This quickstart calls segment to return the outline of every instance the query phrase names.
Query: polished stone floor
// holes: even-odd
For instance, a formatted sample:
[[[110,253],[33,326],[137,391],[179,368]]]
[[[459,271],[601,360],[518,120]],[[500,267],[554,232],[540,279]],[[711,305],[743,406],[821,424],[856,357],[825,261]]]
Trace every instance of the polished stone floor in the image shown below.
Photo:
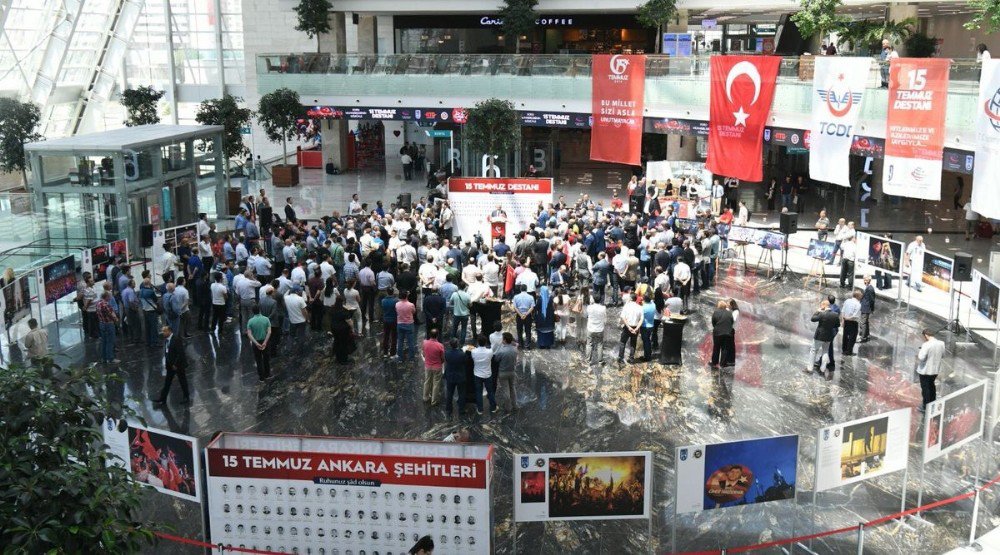
[[[126,344],[120,355],[125,382],[113,395],[123,396],[149,424],[208,440],[217,430],[361,437],[440,439],[460,425],[470,426],[474,440],[496,445],[496,478],[493,484],[496,552],[509,553],[515,549],[515,528],[511,522],[512,452],[652,450],[655,462],[652,540],[645,521],[565,522],[516,526],[516,550],[529,553],[643,553],[652,544],[656,552],[730,547],[845,526],[899,510],[903,476],[898,473],[820,494],[814,510],[811,500],[815,430],[828,424],[919,404],[919,386],[912,381],[913,363],[922,327],[943,327],[943,322],[913,311],[895,313],[887,302],[874,320],[873,341],[859,347],[859,356],[840,358],[833,382],[803,373],[814,327],[808,322],[821,292],[801,287],[801,281],[775,282],[727,270],[715,289],[696,297],[696,311],[685,332],[684,365],[670,367],[654,364],[586,366],[575,347],[526,353],[518,368],[518,412],[448,421],[440,410],[425,406],[420,399],[422,369],[385,363],[365,341],[351,365],[334,365],[325,334],[286,346],[276,366],[277,380],[259,388],[251,357],[232,324],[218,337],[200,334],[189,341],[193,403],[182,406],[178,390],[163,409],[150,402],[161,386],[160,352]],[[673,536],[674,449],[677,445],[801,433],[797,501],[729,509],[678,518]],[[867,534],[865,553],[940,553],[958,545],[968,536],[971,502],[962,502],[926,516],[935,526],[910,530],[891,523]],[[926,466],[924,502],[942,499],[965,490],[964,480],[997,473],[997,460],[978,442]],[[738,355],[735,369],[720,373],[709,370],[710,339],[705,332],[711,308],[720,296],[737,298],[743,309],[737,336]],[[985,377],[998,366],[992,346],[956,346],[945,331],[948,347],[940,389],[944,394]],[[189,537],[202,537],[201,517],[196,504],[149,492],[146,518]],[[64,321],[58,329],[62,363],[96,361],[96,342],[79,343],[79,327]],[[855,553],[855,533],[813,541],[819,553]],[[984,496],[979,521],[981,532],[1000,525],[997,495]],[[911,443],[908,507],[914,506],[919,483],[917,439]],[[162,544],[149,551],[181,552],[176,546]],[[608,332],[608,348],[614,348],[615,334]]]

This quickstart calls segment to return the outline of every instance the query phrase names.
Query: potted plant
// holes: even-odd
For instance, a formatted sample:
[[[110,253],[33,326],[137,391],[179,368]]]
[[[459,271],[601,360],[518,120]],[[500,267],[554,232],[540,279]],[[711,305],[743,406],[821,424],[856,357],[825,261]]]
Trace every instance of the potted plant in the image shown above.
[[[127,127],[157,124],[160,120],[157,110],[158,101],[165,95],[164,91],[158,91],[149,85],[132,89],[125,89],[121,96],[121,103],[126,110],[127,119],[123,123]]]
[[[468,122],[465,127],[465,138],[473,150],[486,154],[490,158],[487,167],[493,167],[498,154],[508,152],[517,146],[520,136],[520,127],[518,114],[512,102],[495,98],[491,98],[478,103],[468,111]]]
[[[272,181],[275,186],[288,187],[297,185],[299,181],[298,164],[287,164],[288,155],[287,146],[287,140],[295,137],[296,121],[304,116],[304,110],[300,102],[298,93],[288,88],[280,88],[264,95],[260,99],[257,112],[258,120],[263,128],[268,139],[272,142],[281,142],[283,156],[280,164],[275,164],[272,168]]]
[[[0,129],[4,129],[0,136],[0,170],[7,172],[21,172],[24,186],[27,186],[26,161],[24,147],[26,143],[38,141],[43,137],[36,131],[40,118],[40,110],[38,106],[29,102],[24,102],[11,98],[0,98]]]

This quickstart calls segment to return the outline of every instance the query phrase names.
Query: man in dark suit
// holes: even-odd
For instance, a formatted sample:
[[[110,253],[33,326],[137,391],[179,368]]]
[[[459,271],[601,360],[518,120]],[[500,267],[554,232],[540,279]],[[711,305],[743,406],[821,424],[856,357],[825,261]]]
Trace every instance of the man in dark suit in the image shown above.
[[[874,311],[875,301],[876,296],[874,287],[871,284],[871,276],[867,275],[863,277],[864,287],[860,301],[861,305],[859,343],[867,343],[870,339],[870,318]]]
[[[810,352],[812,367],[805,370],[807,374],[821,371],[822,356],[827,353],[830,344],[836,335],[839,327],[839,315],[830,309],[830,304],[829,300],[823,300],[819,307],[810,320],[818,323],[814,336],[814,342]],[[832,380],[833,372],[829,371],[826,376],[827,380]]]
[[[296,213],[292,205],[292,198],[288,197],[286,200],[286,204],[284,208],[285,217],[287,221],[293,223],[293,224],[297,223]]]
[[[164,355],[164,364],[166,371],[165,381],[159,397],[153,402],[159,404],[166,403],[168,393],[175,375],[178,379],[184,396],[184,404],[191,402],[186,374],[187,362],[185,351],[185,345],[181,337],[174,334],[169,326],[163,326],[161,332],[165,348]]]
[[[734,330],[734,320],[727,301],[721,299],[711,317],[713,329],[713,348],[711,360],[711,368],[718,368],[721,361],[728,364],[730,357],[728,356],[729,343],[729,339],[732,335]]]

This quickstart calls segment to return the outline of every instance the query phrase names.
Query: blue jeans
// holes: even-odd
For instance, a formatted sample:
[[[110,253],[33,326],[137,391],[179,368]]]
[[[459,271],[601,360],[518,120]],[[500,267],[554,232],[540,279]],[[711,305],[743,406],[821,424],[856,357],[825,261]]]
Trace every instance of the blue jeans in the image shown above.
[[[469,323],[469,316],[460,316],[454,315],[453,318],[452,332],[453,336],[459,339],[460,346],[466,344],[468,321]]]
[[[114,323],[107,323],[99,322],[100,346],[100,353],[102,362],[111,362],[114,358],[114,350],[115,344],[116,328]]]
[[[476,406],[479,412],[482,412],[483,406],[482,394],[485,387],[491,410],[495,410],[497,406],[495,396],[495,384],[491,378],[481,378],[477,376],[474,377],[475,397]]]
[[[792,201],[792,194],[782,194],[782,207],[788,207],[790,211],[793,210]]]
[[[401,360],[415,359],[415,348],[414,323],[397,323],[397,353]],[[408,356],[403,351],[404,342],[408,344]]]
[[[146,328],[146,342],[147,346],[151,346],[157,343],[160,330],[159,328],[160,324],[159,316],[154,309],[149,311],[144,311],[144,316]]]

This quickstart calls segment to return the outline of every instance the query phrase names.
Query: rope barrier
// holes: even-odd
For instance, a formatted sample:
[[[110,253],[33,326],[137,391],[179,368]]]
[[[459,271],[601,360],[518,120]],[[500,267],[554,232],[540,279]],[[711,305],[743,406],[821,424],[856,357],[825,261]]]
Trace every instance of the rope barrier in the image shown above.
[[[864,528],[873,527],[917,513],[931,510],[973,497],[979,492],[985,491],[1000,482],[1000,474],[993,479],[970,491],[924,505],[888,515],[863,523]],[[821,538],[858,530],[857,524],[845,527],[784,539],[725,549],[726,553],[742,553]],[[214,550],[265,555],[285,555],[278,552],[253,549],[215,544],[158,531],[154,535],[168,541]],[[721,555],[724,550],[709,550],[681,552],[677,555]]]

